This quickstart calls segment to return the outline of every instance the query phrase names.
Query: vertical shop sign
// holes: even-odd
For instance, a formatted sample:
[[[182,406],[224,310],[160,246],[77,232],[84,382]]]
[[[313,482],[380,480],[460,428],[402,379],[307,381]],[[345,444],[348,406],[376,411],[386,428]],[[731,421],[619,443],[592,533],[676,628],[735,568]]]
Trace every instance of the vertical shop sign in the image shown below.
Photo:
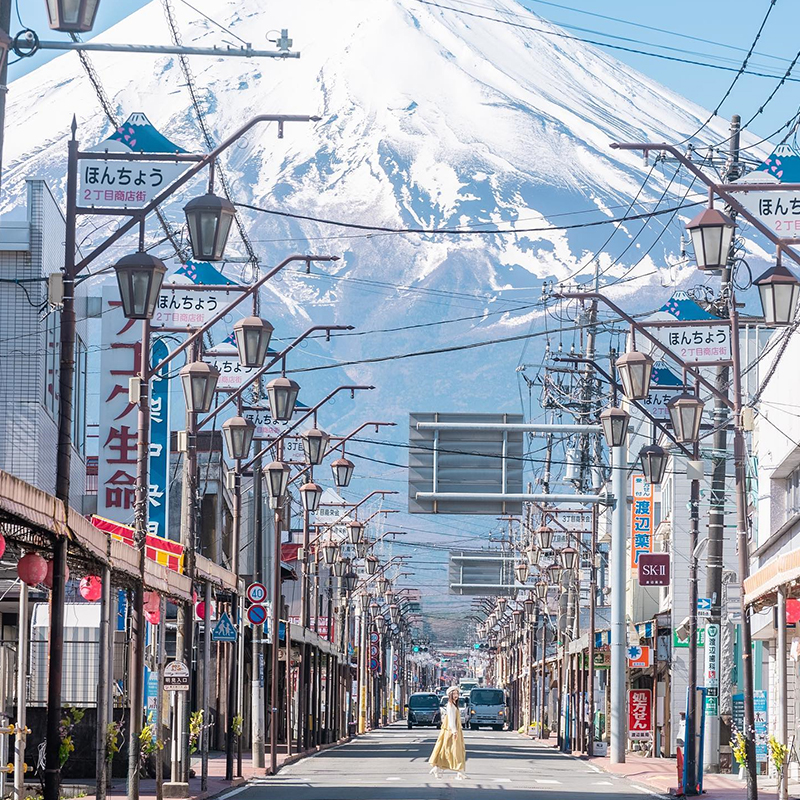
[[[632,479],[631,540],[631,570],[638,570],[639,558],[642,553],[651,553],[653,549],[653,486],[645,478],[643,474],[633,474]]]

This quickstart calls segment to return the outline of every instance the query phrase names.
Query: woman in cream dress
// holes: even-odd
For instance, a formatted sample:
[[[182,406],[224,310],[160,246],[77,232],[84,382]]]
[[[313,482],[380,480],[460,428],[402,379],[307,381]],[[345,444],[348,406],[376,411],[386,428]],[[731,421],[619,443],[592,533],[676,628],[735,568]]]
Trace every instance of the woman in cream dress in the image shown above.
[[[466,757],[460,713],[458,704],[459,694],[459,687],[453,686],[447,691],[448,701],[442,712],[442,719],[440,732],[429,762],[432,766],[431,773],[440,778],[443,770],[451,770],[457,772],[457,779],[461,780],[465,779],[465,771]]]

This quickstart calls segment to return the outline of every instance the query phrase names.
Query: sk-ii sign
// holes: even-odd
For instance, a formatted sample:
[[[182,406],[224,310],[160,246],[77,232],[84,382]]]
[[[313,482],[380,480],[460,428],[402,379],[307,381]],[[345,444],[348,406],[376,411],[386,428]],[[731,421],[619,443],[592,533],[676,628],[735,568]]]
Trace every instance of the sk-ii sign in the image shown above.
[[[667,553],[639,553],[638,576],[639,586],[669,586],[670,582],[670,555]]]

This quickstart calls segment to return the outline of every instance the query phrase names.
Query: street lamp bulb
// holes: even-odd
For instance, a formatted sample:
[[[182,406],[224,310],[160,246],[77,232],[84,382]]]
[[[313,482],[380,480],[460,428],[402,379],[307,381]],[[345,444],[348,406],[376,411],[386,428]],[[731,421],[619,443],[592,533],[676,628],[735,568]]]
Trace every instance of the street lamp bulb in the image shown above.
[[[800,281],[782,264],[778,264],[762,274],[754,283],[758,287],[766,325],[787,325],[794,320],[800,295]]]
[[[338,488],[345,488],[349,486],[354,472],[354,463],[345,457],[342,457],[332,462],[331,465],[335,486]]]
[[[698,441],[704,405],[703,401],[693,393],[684,392],[671,398],[666,405],[669,414],[676,440],[682,443]]]
[[[148,320],[152,319],[159,297],[166,269],[164,262],[148,253],[138,252],[121,257],[114,266],[119,289],[123,313],[127,319],[135,319]]]
[[[306,463],[315,466],[319,465],[323,462],[330,437],[325,431],[315,428],[306,431],[301,434],[301,439]]]
[[[653,360],[649,355],[636,351],[631,351],[623,354],[616,360],[616,365],[625,396],[630,400],[642,400],[648,396],[651,376],[653,367]]]
[[[623,409],[614,407],[606,409],[600,414],[600,421],[606,442],[609,447],[621,447],[625,444],[630,419],[630,415]]]
[[[272,508],[278,508],[286,493],[290,472],[290,466],[284,462],[278,461],[272,461],[263,468],[264,475],[267,480],[267,484],[270,502]]]
[[[236,209],[228,199],[208,193],[200,197],[190,200],[184,208],[192,251],[194,260],[210,262],[223,260],[224,253]]]
[[[713,208],[706,208],[686,225],[691,237],[698,269],[703,270],[716,270],[721,269],[727,265],[731,244],[735,230],[735,223],[729,216]]]
[[[271,323],[259,317],[251,316],[238,320],[234,325],[234,335],[238,352],[240,365],[246,368],[259,368],[263,366],[266,358],[274,328]]]
[[[323,492],[323,488],[312,481],[302,485],[299,490],[303,507],[308,513],[313,513],[318,510]]]
[[[223,423],[222,428],[225,441],[229,456],[235,460],[243,460],[248,457],[254,436],[255,430],[255,425],[252,421],[239,416],[234,416]]]
[[[200,361],[195,361],[185,365],[179,372],[183,388],[187,411],[191,413],[208,413],[213,403],[214,395],[220,374],[217,368],[207,363]]]
[[[667,462],[667,453],[660,445],[653,443],[642,448],[640,452],[640,458],[645,481],[654,485],[658,485],[662,482],[666,468]]]
[[[353,520],[347,524],[347,536],[350,543],[355,545],[359,544],[362,540],[365,524],[357,520]]]
[[[86,33],[92,30],[98,10],[100,0],[46,0],[49,25],[51,29],[69,33]]]
[[[271,415],[274,420],[285,422],[290,420],[294,412],[300,386],[294,381],[285,377],[280,377],[274,379],[267,384],[267,395]]]

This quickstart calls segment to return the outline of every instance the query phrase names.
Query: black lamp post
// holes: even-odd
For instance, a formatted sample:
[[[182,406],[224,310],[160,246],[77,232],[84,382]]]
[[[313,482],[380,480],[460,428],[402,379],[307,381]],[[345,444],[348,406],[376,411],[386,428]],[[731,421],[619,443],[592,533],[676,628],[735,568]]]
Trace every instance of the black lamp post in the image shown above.
[[[331,465],[335,486],[338,488],[344,488],[348,487],[352,478],[354,471],[354,463],[345,457],[342,457],[332,462]]]
[[[704,404],[702,400],[693,393],[684,392],[673,397],[668,401],[667,406],[676,440],[681,443],[694,442],[698,440]]]
[[[255,426],[253,422],[240,416],[235,416],[225,421],[222,426],[225,440],[228,452],[231,458],[235,460],[243,460],[247,458],[249,454],[255,431]]]
[[[794,275],[779,262],[776,266],[769,269],[754,282],[758,288],[766,325],[786,325],[794,320],[800,295],[800,283]]]
[[[624,410],[620,408],[610,408],[604,410],[600,415],[600,421],[606,442],[609,447],[622,447],[625,441],[630,420],[630,415]]]
[[[702,270],[710,270],[723,269],[727,264],[735,228],[735,224],[729,216],[713,208],[707,208],[688,223],[687,228],[690,234],[695,254],[697,267]]]
[[[183,387],[187,410],[196,413],[208,413],[212,405],[216,388],[220,373],[215,367],[201,361],[195,361],[184,366],[179,373]]]
[[[228,199],[209,193],[200,197],[190,200],[184,208],[193,256],[196,261],[223,261],[225,248],[236,209]]]
[[[646,481],[654,485],[658,485],[662,482],[666,467],[667,461],[667,453],[660,445],[653,443],[642,448],[640,455],[643,473]]]
[[[63,32],[74,33],[85,33],[92,30],[99,6],[99,0],[46,0],[49,25],[51,29]]]
[[[306,463],[314,466],[319,465],[323,462],[330,437],[326,432],[316,428],[312,428],[302,433],[301,438]]]
[[[240,364],[247,368],[257,368],[263,366],[272,336],[274,328],[268,321],[255,316],[251,316],[238,320],[234,325],[234,333]]]
[[[272,418],[277,421],[289,421],[294,411],[299,390],[299,385],[294,381],[285,377],[279,377],[269,382],[267,386],[268,401]]]
[[[322,487],[312,481],[302,485],[299,489],[302,503],[304,510],[310,513],[314,513],[318,510],[323,492]]]
[[[138,252],[123,257],[114,265],[124,314],[127,319],[136,319],[147,320],[152,319],[167,268],[161,260],[147,253]]]

